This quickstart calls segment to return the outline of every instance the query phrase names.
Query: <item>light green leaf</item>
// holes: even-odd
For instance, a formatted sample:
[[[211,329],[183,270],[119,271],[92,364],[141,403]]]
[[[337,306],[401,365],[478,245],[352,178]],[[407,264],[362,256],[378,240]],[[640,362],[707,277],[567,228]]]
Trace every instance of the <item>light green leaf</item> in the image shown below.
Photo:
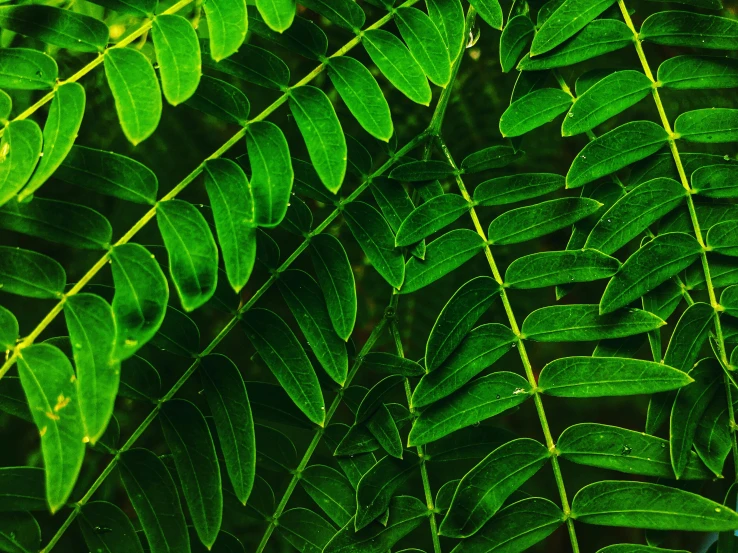
[[[430,19],[436,26],[441,34],[445,44],[449,51],[449,56],[452,63],[456,60],[463,50],[465,43],[465,17],[461,2],[458,0],[427,0],[426,5]]]
[[[280,515],[280,522],[277,528],[278,532],[300,553],[320,553],[337,531],[334,526],[317,513],[311,510],[303,508],[294,508],[286,511]]]
[[[237,51],[245,40],[248,28],[248,19],[247,4],[245,0],[210,0],[202,5],[207,18],[210,43],[210,54],[216,62],[228,57]]]
[[[399,38],[387,31],[379,29],[371,29],[364,33],[362,43],[373,62],[391,83],[401,92],[411,100],[422,105],[429,105],[432,97],[430,86],[423,70]]]
[[[250,110],[250,104],[247,97],[240,89],[224,81],[203,74],[196,92],[184,104],[188,106],[223,120],[235,123],[243,126],[247,123]]]
[[[582,423],[568,427],[560,436],[556,444],[557,450],[562,458],[575,463],[609,469],[631,474],[673,479],[674,477],[668,446],[668,441],[654,436],[618,427],[592,423]],[[689,462],[682,477],[686,479],[698,480],[711,479],[710,475],[694,452],[689,454]]]
[[[480,183],[474,191],[474,201],[475,205],[485,206],[504,205],[541,196],[559,189],[565,187],[565,180],[563,176],[549,173],[530,173],[513,175],[495,178]]]
[[[8,124],[12,107],[12,99],[8,93],[4,91],[0,91],[0,122],[5,126]]]
[[[4,246],[0,246],[0,291],[26,297],[54,299],[59,298],[63,294],[66,283],[66,275],[62,266],[55,260],[45,255],[29,250]]]
[[[590,341],[624,337],[647,332],[658,328],[666,324],[662,319],[648,312],[636,309],[625,309],[605,315],[599,315],[599,305],[583,304],[545,306],[532,312],[523,322],[522,331],[525,338],[545,342],[572,341]]]
[[[386,405],[381,404],[374,414],[369,418],[366,424],[368,429],[376,440],[382,449],[391,456],[397,458],[402,459],[403,448],[401,438],[396,424],[391,414]]]
[[[605,212],[589,234],[585,243],[585,248],[592,248],[607,254],[612,254],[638,236],[653,223],[659,220],[682,203],[685,197],[685,191],[681,184],[673,179],[660,177],[642,183],[620,198]]]
[[[76,368],[76,386],[81,417],[85,432],[84,439],[94,445],[103,434],[112,415],[120,378],[120,362],[113,357],[116,344],[116,323],[111,306],[101,297],[93,294],[81,293],[68,298],[64,306],[64,312]]]
[[[455,431],[474,424],[512,408],[524,402],[531,394],[530,384],[519,375],[504,371],[499,371],[472,381],[457,392],[437,402],[425,409],[415,421],[409,435],[408,446],[419,446],[434,441]]]
[[[152,205],[155,203],[158,187],[158,181],[156,175],[146,166],[130,158],[111,152],[75,145],[56,172],[54,177],[71,184],[102,194],[122,199],[127,201]]]
[[[738,21],[733,19],[696,13],[692,11],[678,11],[674,10],[658,12],[648,17],[643,23],[638,36],[642,40],[658,44],[672,46],[682,46],[713,49],[733,49],[738,38]]]
[[[486,324],[473,329],[454,350],[452,354],[436,369],[423,376],[413,392],[411,403],[414,408],[427,406],[449,395],[463,386],[470,380],[489,367],[504,354],[511,349],[517,340],[516,336],[508,327],[498,324]]]
[[[692,173],[691,178],[691,186],[696,193],[706,197],[715,198],[731,198],[738,197],[738,167],[731,165],[708,165],[699,168]]]
[[[525,153],[508,146],[491,146],[475,152],[467,156],[462,160],[461,167],[461,172],[465,174],[471,174],[481,172],[486,170],[502,168],[521,158]]]
[[[281,130],[271,122],[262,121],[249,125],[246,136],[247,142],[249,161],[251,165],[251,186],[254,198],[255,221],[259,226],[272,227],[279,225],[285,216],[289,203],[294,175],[290,158],[287,142]]]
[[[223,502],[219,464],[211,434],[207,422],[198,408],[187,400],[174,399],[165,403],[161,410],[161,422],[164,436],[171,452],[182,486],[182,490],[197,534],[204,545],[210,550],[217,537],[221,524]]]
[[[85,108],[85,95],[84,88],[77,83],[71,82],[60,86],[55,92],[46,121],[43,132],[43,150],[41,158],[32,177],[19,196],[20,201],[32,194],[54,174],[59,177],[55,172],[65,159],[72,148],[81,124]]]
[[[10,200],[21,190],[31,177],[40,158],[42,143],[42,132],[38,125],[31,120],[24,119],[11,122],[5,127],[0,144],[0,207]]]
[[[670,58],[661,63],[658,69],[658,81],[663,87],[675,89],[704,89],[733,88],[738,87],[738,61],[731,58],[684,55]]]
[[[503,26],[503,12],[498,0],[474,0],[471,4],[476,10],[481,18],[488,24],[495,29],[502,30]]]
[[[464,476],[459,484],[448,511],[440,526],[439,533],[446,536],[461,538],[469,537],[481,529],[486,522],[492,518],[510,495],[537,472],[551,455],[547,448],[538,442],[527,438],[521,438],[501,446],[488,455],[468,473]]]
[[[291,111],[303,136],[312,162],[321,180],[328,190],[335,194],[340,190],[346,172],[347,156],[347,149],[344,135],[334,109],[329,99],[320,89],[308,85],[295,88],[291,93],[289,102]]]
[[[31,513],[22,511],[0,514],[0,551],[12,553],[28,553],[38,550],[41,544],[41,530],[38,523]]]
[[[394,494],[401,484],[407,480],[413,471],[417,469],[417,457],[409,456],[404,460],[397,459],[387,456],[377,462],[360,480],[356,494],[357,509],[353,526],[357,532],[368,525],[386,511]]]
[[[13,349],[19,336],[19,327],[18,322],[13,313],[4,307],[0,306],[0,349],[7,351]]]
[[[288,66],[279,57],[268,50],[249,44],[244,44],[240,46],[237,52],[218,62],[214,62],[210,53],[210,42],[204,39],[201,43],[202,55],[202,62],[205,67],[220,71],[259,86],[272,89],[283,90],[289,85],[290,73]]]
[[[545,21],[540,27],[533,40],[530,53],[531,57],[546,53],[573,36],[613,4],[616,0],[565,0]]]
[[[52,515],[65,505],[75,485],[85,455],[84,428],[81,420],[73,368],[67,357],[56,347],[46,344],[37,344],[23,349],[18,361],[18,369],[21,381],[33,418],[41,437],[41,448],[44,461],[44,466],[46,499]]]
[[[309,274],[298,270],[290,270],[280,274],[279,287],[286,302],[318,361],[331,379],[340,385],[345,383],[348,371],[348,359],[345,342],[335,333],[326,304],[319,286]]]
[[[167,553],[173,551],[190,551],[190,542],[185,521],[176,487],[171,475],[164,463],[152,452],[148,450],[136,448],[125,452],[120,457],[121,479],[142,527],[152,553]]]
[[[640,482],[601,481],[584,487],[575,496],[572,503],[572,518],[584,523],[608,526],[622,526],[662,530],[715,531],[734,530],[738,525],[738,515],[730,509],[698,495],[663,485]]]
[[[196,31],[187,19],[179,15],[173,14],[161,14],[152,22],[152,34],[162,85],[162,92],[169,103],[176,106],[190,98],[198,87],[202,71],[199,45]]]
[[[294,0],[256,0],[256,6],[260,14],[269,27],[273,30],[281,33],[290,27],[296,14],[296,4]]]
[[[694,381],[684,372],[660,363],[635,359],[612,357],[588,357],[563,357],[548,363],[541,372],[538,383],[540,391],[548,395],[564,397],[588,397],[621,396],[637,394],[648,394],[681,388]]]
[[[127,139],[135,146],[150,136],[158,126],[162,110],[161,93],[154,69],[146,56],[136,49],[126,48],[114,48],[106,51],[104,58],[105,75],[112,92],[120,124]]]
[[[330,60],[328,67],[328,74],[334,86],[350,111],[365,130],[373,136],[381,140],[389,141],[393,133],[393,126],[389,106],[378,84],[367,68],[360,62],[353,58],[341,56]]]
[[[342,527],[349,523],[356,510],[355,493],[346,477],[333,468],[323,465],[313,465],[306,468],[301,475],[300,484],[321,509],[337,524]]]
[[[7,89],[30,90],[46,90],[54,88],[58,75],[58,68],[55,60],[47,54],[38,50],[23,48],[0,48],[0,87]]]
[[[40,4],[27,4],[23,5],[7,6],[0,7],[0,27],[16,33],[22,34],[59,47],[76,51],[98,53],[103,51],[107,46],[109,34],[107,25],[98,19],[71,10]]]
[[[600,302],[600,314],[610,313],[629,304],[688,267],[701,255],[702,248],[694,237],[681,233],[665,233],[657,236],[643,246],[627,259],[615,276],[608,283]]]
[[[265,363],[300,410],[315,424],[322,425],[325,419],[325,404],[316,374],[306,354],[295,336],[283,320],[273,312],[263,309],[252,309],[244,315],[243,320],[249,338]]]
[[[690,142],[705,143],[722,143],[738,141],[738,109],[718,108],[709,108],[690,111],[682,114],[677,118],[674,124],[674,132],[681,138]],[[735,26],[738,30],[738,20]]]
[[[458,543],[451,553],[519,553],[543,540],[564,523],[564,515],[556,505],[547,499],[533,497],[516,502],[503,509],[475,535]]]
[[[142,246],[130,243],[117,246],[111,252],[112,271],[115,290],[112,307],[116,323],[117,339],[115,358],[123,360],[130,357],[156,334],[164,319],[169,293],[166,278],[154,257]]]
[[[735,234],[738,227],[738,221],[734,220],[729,220],[715,225],[710,228],[707,234],[707,245],[710,250],[725,255],[734,256],[738,256],[738,236]]]
[[[528,255],[517,259],[510,264],[505,273],[505,285],[512,288],[529,289],[578,282],[588,282],[612,276],[618,271],[620,264],[618,260],[596,250],[571,250],[544,252]]]
[[[520,136],[549,122],[559,115],[567,111],[572,104],[572,97],[560,89],[548,88],[541,88],[526,95],[512,103],[500,117],[499,124],[500,131],[503,137],[513,137]]]
[[[205,184],[213,213],[218,239],[222,252],[227,276],[232,288],[238,293],[247,282],[253,269],[256,256],[256,229],[253,223],[255,217],[254,200],[250,184],[242,169],[233,161],[225,159],[213,159],[205,162]]]
[[[601,208],[603,204],[590,198],[583,198],[571,197],[552,200],[533,205],[510,210],[495,218],[490,224],[488,231],[488,239],[491,244],[499,245],[519,243],[550,234],[555,231],[569,226],[573,223],[592,214]]]
[[[351,0],[307,0],[301,4],[313,11],[321,15],[330,21],[348,30],[358,33],[364,25],[366,17],[362,8],[355,2]]]
[[[316,274],[324,296],[333,327],[338,335],[346,342],[349,338],[355,325],[357,308],[356,288],[352,269],[346,253],[338,239],[328,234],[322,234],[314,237],[311,241],[311,255]]]
[[[94,501],[85,505],[80,512],[80,526],[86,544],[90,551],[130,553],[143,553],[142,547],[134,527],[127,515],[116,505],[103,501]],[[101,528],[105,528],[106,532],[100,532]]]
[[[514,69],[521,55],[526,49],[535,34],[535,27],[528,15],[517,15],[510,19],[503,29],[500,39],[500,62],[503,73],[507,73]]]
[[[368,204],[357,201],[344,205],[343,215],[352,233],[370,262],[383,278],[392,286],[399,289],[402,285],[405,278],[405,265],[401,251],[395,247],[395,238],[387,222],[375,208]]]
[[[211,230],[201,213],[191,204],[182,200],[175,199],[157,204],[157,222],[168,254],[170,273],[185,311],[191,311],[201,306],[211,298],[215,290],[217,280],[218,252]]]
[[[402,37],[408,46],[410,52],[428,77],[430,81],[439,86],[444,87],[449,83],[451,76],[451,64],[448,50],[438,29],[428,16],[416,8],[410,7],[401,7],[395,13],[396,21]]]

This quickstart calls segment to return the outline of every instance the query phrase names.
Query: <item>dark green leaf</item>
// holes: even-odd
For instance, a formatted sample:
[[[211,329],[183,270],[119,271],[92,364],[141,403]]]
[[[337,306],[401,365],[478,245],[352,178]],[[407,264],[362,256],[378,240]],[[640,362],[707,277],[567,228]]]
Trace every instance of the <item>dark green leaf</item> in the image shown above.
[[[356,494],[357,508],[355,520],[353,525],[357,532],[368,525],[386,511],[390,504],[392,497],[401,484],[405,482],[417,468],[417,457],[409,455],[403,460],[387,456],[378,461],[362,478],[358,486]]]
[[[714,312],[710,305],[702,302],[697,302],[686,309],[679,319],[671,336],[664,360],[667,365],[672,366],[686,372],[692,368],[707,337],[707,333],[710,329]]]
[[[705,143],[722,143],[738,141],[738,109],[718,108],[692,110],[680,115],[674,123],[674,132],[681,138],[690,142]],[[736,21],[736,29],[738,32],[738,21]]]
[[[738,62],[730,58],[699,56],[684,55],[670,58],[661,63],[658,69],[658,82],[666,88],[681,89],[702,89],[733,88],[738,86]]]
[[[45,511],[48,507],[45,491],[45,470],[41,468],[23,466],[21,467],[0,467],[0,512],[5,512],[22,510],[29,511]]]
[[[357,33],[362,29],[366,17],[363,10],[357,3],[350,0],[306,0],[302,5],[319,14],[334,23],[346,29]]]
[[[638,36],[642,40],[658,44],[672,46],[683,46],[714,49],[733,49],[738,38],[738,21],[732,19],[710,15],[705,15],[689,11],[674,11],[656,12],[643,22]]]
[[[19,326],[17,320],[11,311],[1,306],[0,307],[0,349],[6,351],[13,349],[19,336]]]
[[[386,405],[381,404],[371,417],[367,421],[367,427],[382,449],[391,456],[397,458],[402,459],[403,447],[399,431],[391,414]]]
[[[356,510],[355,493],[346,477],[334,469],[324,465],[312,465],[304,470],[301,476],[300,483],[305,490],[328,516],[338,525],[342,527],[349,523]]]
[[[213,61],[210,52],[210,41],[201,41],[202,56],[202,62],[204,66],[233,76],[262,87],[280,90],[284,89],[289,84],[290,74],[288,66],[277,56],[268,50],[249,44],[243,44],[239,47],[237,52],[218,62]]]
[[[385,403],[384,398],[389,393],[396,387],[403,383],[404,379],[399,375],[390,375],[377,382],[363,397],[356,411],[356,423],[364,422],[377,411],[382,404]]]
[[[195,92],[184,104],[188,106],[223,120],[242,125],[246,124],[250,110],[250,105],[247,97],[240,89],[224,81],[209,76],[203,75]]]
[[[699,168],[692,173],[691,178],[691,184],[696,193],[711,198],[731,198],[738,197],[738,167],[731,165],[708,165]]]
[[[423,203],[407,216],[398,229],[395,240],[396,246],[407,246],[415,243],[446,227],[469,210],[469,204],[462,196],[455,194],[443,194]]]
[[[6,513],[0,514],[0,551],[12,553],[28,553],[39,550],[41,542],[41,530],[38,523],[31,513],[20,511],[13,513]]]
[[[259,226],[272,227],[279,225],[286,214],[292,189],[293,173],[287,142],[281,130],[272,123],[263,121],[249,125],[247,132],[247,142],[249,161],[251,165],[251,186],[254,199],[255,221]]]
[[[519,159],[525,154],[521,151],[508,146],[492,146],[475,152],[467,156],[462,160],[461,167],[461,172],[465,174],[471,174],[493,169],[502,168]]]
[[[521,55],[525,50],[535,34],[535,27],[528,15],[517,15],[509,20],[502,33],[500,40],[500,60],[503,73],[510,72],[516,65]]]
[[[116,505],[103,501],[93,501],[84,506],[80,513],[80,525],[85,542],[90,551],[98,551],[102,553],[143,553],[142,547],[135,530],[128,516]]]
[[[403,181],[412,182],[428,181],[439,179],[444,179],[451,176],[455,173],[454,169],[447,163],[443,161],[433,160],[424,160],[420,161],[412,161],[398,165],[390,172],[390,178]]]
[[[138,356],[134,356],[127,360],[125,367],[122,371],[119,390],[119,395],[123,397],[137,401],[153,401],[160,397],[161,387],[161,381],[157,370],[146,360]]]
[[[512,288],[528,289],[577,282],[587,282],[609,277],[616,273],[620,265],[618,260],[595,250],[568,250],[556,252],[544,252],[528,255],[517,259],[510,264],[505,273],[505,285]]]
[[[574,35],[613,4],[616,0],[566,0],[550,15],[540,27],[532,43],[530,53],[531,57],[548,52]]]
[[[279,516],[280,521],[277,530],[299,553],[321,553],[326,545],[336,533],[336,529],[331,524],[318,514],[313,511],[303,508],[294,508],[286,511]]]
[[[372,352],[364,356],[362,363],[362,370],[369,370],[378,372],[384,375],[401,375],[406,377],[419,376],[423,375],[425,372],[422,366],[411,360],[394,354],[382,352]]]
[[[325,298],[329,314],[336,333],[344,340],[348,340],[353,330],[356,318],[357,302],[353,272],[346,253],[338,239],[330,235],[324,234],[313,237],[311,243],[311,255],[316,273]]]
[[[533,173],[529,174],[520,174],[500,177],[485,181],[478,185],[474,192],[474,205],[488,206],[503,205],[537,197],[559,189],[565,187],[565,178],[559,175],[547,173]]]

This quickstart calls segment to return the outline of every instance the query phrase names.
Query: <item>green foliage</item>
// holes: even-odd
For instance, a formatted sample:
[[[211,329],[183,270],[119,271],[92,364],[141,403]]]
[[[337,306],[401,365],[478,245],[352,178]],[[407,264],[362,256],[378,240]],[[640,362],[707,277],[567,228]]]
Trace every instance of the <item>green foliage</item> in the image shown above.
[[[64,551],[264,553],[517,553],[548,550],[647,553],[736,550],[738,306],[738,167],[732,147],[738,140],[738,23],[733,8],[716,0],[653,1],[636,0],[407,0],[396,5],[385,0],[207,0],[83,0],[71,3],[7,3],[0,7],[0,350],[6,352],[0,368],[0,552]]]

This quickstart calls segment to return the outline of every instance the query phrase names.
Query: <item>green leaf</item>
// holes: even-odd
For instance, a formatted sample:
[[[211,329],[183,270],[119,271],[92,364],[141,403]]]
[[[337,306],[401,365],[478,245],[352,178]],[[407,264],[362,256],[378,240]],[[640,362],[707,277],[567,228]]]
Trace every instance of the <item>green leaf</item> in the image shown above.
[[[624,309],[605,315],[599,314],[599,305],[578,304],[580,305],[559,305],[544,307],[534,311],[523,321],[522,332],[525,338],[543,342],[574,341],[590,341],[624,337],[647,332],[658,328],[666,324],[662,319],[648,312],[636,309]]]
[[[582,94],[572,106],[562,124],[562,136],[571,136],[591,130],[597,126],[637,103],[648,95],[652,89],[653,83],[642,72],[631,70],[625,70],[613,73],[596,82]]]
[[[555,251],[537,253],[518,258],[509,265],[505,273],[505,285],[512,288],[527,289],[538,288],[575,282],[588,282],[609,277],[618,271],[620,264],[618,260],[595,250],[586,250],[577,250]]]
[[[114,48],[106,51],[104,58],[105,74],[114,99],[119,121],[126,138],[135,146],[150,136],[158,126],[162,110],[161,92],[154,70],[146,56],[136,49],[126,48]]]
[[[734,256],[738,256],[738,240],[736,236],[736,229],[738,226],[738,221],[726,221],[712,226],[707,233],[707,245],[710,250],[725,255]]]
[[[385,76],[397,89],[414,102],[427,106],[429,105],[432,97],[430,86],[422,68],[398,37],[387,31],[379,29],[372,29],[365,32],[362,43],[373,62]]]
[[[657,44],[672,46],[683,46],[713,49],[733,49],[738,38],[738,21],[732,19],[710,15],[705,15],[689,11],[678,11],[674,10],[655,13],[647,18],[642,24],[639,35],[639,39]]]
[[[133,202],[151,205],[155,204],[158,187],[158,182],[155,174],[146,166],[130,158],[111,152],[74,145],[71,150],[55,173],[54,177],[68,183],[102,194]]]
[[[19,467],[0,467],[0,512],[23,510],[28,511],[45,511],[48,507],[45,495],[45,472],[43,468],[23,466]]]
[[[371,135],[381,140],[389,141],[393,133],[393,126],[389,106],[378,84],[367,68],[360,62],[353,58],[341,56],[330,60],[328,67],[328,73],[331,81],[348,108],[363,128]]]
[[[156,6],[156,0],[95,0],[94,3],[116,11],[122,14],[127,14],[139,17],[153,17]]]
[[[209,549],[216,540],[221,524],[223,505],[220,470],[215,448],[207,422],[198,408],[187,400],[174,399],[163,405],[161,412],[161,420],[164,436],[171,452],[182,486],[182,490],[196,531],[202,543]]]
[[[313,511],[303,508],[294,508],[286,511],[280,515],[280,522],[277,528],[278,532],[300,553],[321,553],[326,545],[335,534],[336,530],[331,524],[318,514]]]
[[[114,247],[111,253],[112,268],[115,291],[112,307],[116,323],[117,343],[115,357],[122,360],[130,357],[156,334],[164,319],[169,293],[166,278],[153,256],[144,247],[137,244],[130,243]]]
[[[222,251],[227,276],[232,288],[238,293],[247,282],[253,269],[256,256],[256,229],[253,223],[255,217],[253,196],[250,184],[242,169],[233,161],[225,159],[212,159],[205,163],[205,184],[212,210],[219,242]]]
[[[71,363],[61,350],[48,344],[37,344],[23,349],[19,358],[18,369],[21,381],[33,418],[41,437],[41,448],[44,461],[46,498],[52,514],[65,505],[76,483],[85,453],[84,436],[84,428],[81,419],[77,393],[74,381],[75,377]]]
[[[247,4],[245,0],[211,0],[202,6],[207,18],[210,43],[210,55],[217,62],[235,53],[241,46],[245,40],[248,28],[248,19]]]
[[[11,553],[28,553],[38,550],[41,544],[41,531],[38,523],[31,513],[21,511],[13,513],[0,514],[0,550]]]
[[[385,524],[376,521],[357,533],[350,523],[340,530],[324,548],[323,553],[383,553],[393,547],[398,541],[411,532],[428,518],[428,507],[417,499],[409,496],[397,496],[392,499],[389,505],[389,516]]]
[[[334,330],[346,342],[349,338],[355,325],[357,308],[356,288],[352,269],[346,253],[338,239],[328,234],[315,235],[311,241],[311,256],[317,277],[325,298],[328,311]]]
[[[358,33],[363,27],[366,17],[363,10],[357,3],[350,0],[306,0],[302,5],[321,15],[330,21],[348,30]]]
[[[85,92],[83,87],[77,83],[71,82],[58,87],[51,104],[43,132],[43,150],[41,158],[32,177],[19,196],[20,201],[32,194],[46,182],[52,174],[59,178],[55,171],[62,164],[72,148],[81,124],[85,108]]]
[[[572,38],[552,51],[532,58],[527,54],[518,65],[518,69],[522,71],[538,71],[569,66],[631,45],[633,40],[633,33],[623,22],[612,19],[598,19],[591,22]]]
[[[660,363],[635,359],[612,357],[588,357],[563,357],[548,363],[541,372],[538,384],[540,391],[548,395],[564,397],[594,397],[648,394],[681,388],[694,381],[684,372]]]
[[[249,44],[242,44],[237,52],[218,62],[214,62],[211,58],[209,41],[201,41],[202,56],[202,62],[204,66],[236,77],[259,86],[279,90],[283,90],[289,85],[290,73],[288,66],[279,57],[268,50]]]
[[[472,5],[478,13],[481,18],[488,24],[495,29],[502,30],[503,26],[503,12],[498,0],[474,0]]]
[[[403,294],[414,292],[436,281],[459,267],[471,259],[484,248],[485,242],[476,232],[465,229],[456,229],[445,234],[428,244],[424,260],[419,260],[414,257],[407,262],[405,270],[405,280],[399,292]]]
[[[286,471],[291,472],[298,466],[297,452],[293,443],[287,436],[278,430],[261,424],[255,424],[256,443],[260,446],[257,457],[257,465],[267,470],[277,472]]]
[[[123,397],[137,401],[153,401],[160,397],[161,393],[161,380],[157,370],[146,360],[138,356],[133,356],[127,362],[121,376],[119,395]]]
[[[427,406],[453,393],[491,365],[513,347],[518,338],[508,327],[498,324],[486,324],[478,327],[467,334],[463,340],[448,358],[436,369],[423,376],[414,390],[411,403],[414,408]]]
[[[445,305],[434,324],[427,341],[425,353],[425,360],[426,370],[430,372],[438,368],[456,349],[461,343],[480,317],[489,309],[499,291],[499,285],[490,277],[481,276],[467,282],[459,288]]]
[[[475,205],[485,206],[504,205],[541,196],[564,187],[565,181],[564,176],[548,173],[531,173],[529,174],[520,174],[500,177],[485,181],[479,184],[474,191],[474,201]]]
[[[656,152],[668,142],[668,136],[665,130],[661,126],[649,121],[634,121],[622,125],[588,143],[581,151],[572,164],[567,175],[567,188],[576,188],[617,171]]]
[[[47,54],[38,50],[23,48],[0,48],[0,87],[7,89],[30,90],[46,90],[54,88],[58,75],[58,68],[55,60]]]
[[[254,482],[256,466],[256,449],[254,427],[249,399],[242,377],[235,364],[225,356],[216,354],[206,356],[202,360],[203,383],[207,400],[214,422],[227,471],[236,496],[241,503],[245,505],[251,493]]]
[[[152,451],[136,448],[123,453],[120,458],[120,469],[121,479],[138,518],[152,553],[166,553],[172,551],[189,551],[190,541],[176,486],[169,471],[162,461]]]
[[[363,370],[368,370],[379,373],[383,375],[401,375],[406,377],[419,376],[423,375],[425,372],[422,366],[411,360],[394,354],[383,352],[371,352],[364,356],[362,363]]]
[[[649,546],[633,544],[617,544],[608,546],[597,551],[597,553],[689,553],[684,550],[675,550]]]
[[[525,51],[532,39],[535,33],[535,27],[528,15],[517,15],[510,19],[503,29],[500,39],[500,62],[503,73],[507,73],[514,69],[521,55]]]
[[[639,528],[665,530],[712,531],[734,530],[738,525],[738,514],[726,507],[695,494],[662,485],[640,482],[601,481],[584,487],[575,496],[572,503],[572,518],[585,523],[608,526],[623,526]]]
[[[412,161],[398,165],[390,172],[390,178],[408,182],[415,182],[444,179],[451,176],[455,173],[454,169],[445,161],[431,160],[423,160],[421,161]]]
[[[106,48],[109,36],[108,27],[101,20],[70,10],[51,6],[36,4],[26,4],[24,5],[6,6],[0,7],[0,27],[13,32],[25,35],[56,46],[76,51],[97,53],[101,52]]]
[[[25,119],[10,122],[5,128],[0,145],[0,207],[12,199],[23,187],[32,175],[40,157],[42,142],[42,135],[41,130],[35,122]]]
[[[283,320],[273,312],[263,309],[252,309],[244,315],[243,320],[249,338],[265,363],[300,410],[315,424],[322,425],[325,419],[325,404],[316,374],[306,354],[295,336]]]
[[[726,314],[734,316],[738,316],[738,285],[734,285],[726,288],[722,293],[720,297],[720,304],[723,308]]]
[[[295,88],[291,93],[289,101],[291,111],[303,136],[311,160],[321,180],[328,190],[335,194],[340,190],[346,171],[347,149],[344,135],[334,109],[329,99],[320,89],[308,85]]]
[[[12,107],[12,99],[4,90],[0,94],[0,122],[5,126],[7,125],[9,120]]]
[[[392,497],[401,484],[407,480],[413,471],[417,470],[417,457],[409,456],[402,460],[387,456],[377,462],[360,480],[356,494],[357,509],[353,527],[357,532],[368,525],[386,511],[390,504]]]
[[[356,411],[356,424],[364,422],[377,411],[384,402],[385,396],[398,386],[404,382],[403,378],[399,375],[391,375],[377,382],[363,397]]]
[[[573,223],[592,214],[601,208],[603,204],[590,198],[583,198],[572,197],[551,200],[528,206],[510,210],[497,217],[490,223],[488,231],[488,239],[491,244],[499,245],[519,243],[543,236],[569,226]]]
[[[398,28],[411,53],[431,82],[439,86],[444,87],[448,84],[451,78],[451,64],[448,50],[445,45],[441,34],[436,26],[427,15],[416,8],[410,7],[401,7],[395,13]]]
[[[367,421],[367,427],[382,449],[391,456],[397,458],[402,459],[403,447],[400,435],[396,424],[391,414],[386,405],[381,404],[377,410]]]
[[[177,14],[161,14],[155,18],[152,24],[152,34],[162,85],[162,92],[169,103],[175,106],[185,101],[193,95],[199,84],[201,73],[200,47],[196,32],[188,20]]]
[[[688,267],[701,255],[702,248],[694,237],[681,233],[665,233],[657,236],[643,246],[627,259],[615,276],[608,283],[600,302],[600,314],[610,313],[629,304]]]
[[[694,438],[694,447],[699,457],[714,475],[720,477],[726,460],[732,449],[728,407],[726,399],[723,394],[717,393],[708,406],[700,420]],[[686,478],[690,465],[681,477]]]
[[[709,108],[690,111],[682,114],[677,118],[674,124],[674,132],[681,138],[690,142],[703,143],[719,143],[734,142],[738,140],[738,109],[718,108]],[[738,31],[738,21],[736,21],[736,28]]]
[[[462,160],[461,167],[461,172],[465,174],[471,174],[481,172],[486,170],[502,168],[519,159],[524,155],[524,152],[515,149],[509,146],[491,146],[475,152],[467,156]]]
[[[723,381],[721,368],[714,359],[705,359],[695,365],[689,373],[694,383],[678,391],[672,408],[670,422],[670,448],[672,463],[676,477],[680,478],[688,462],[698,424],[713,397],[721,387]]]
[[[13,349],[19,336],[19,327],[18,322],[13,313],[4,307],[0,306],[0,349],[7,351]]]
[[[643,182],[616,201],[603,215],[591,231],[585,242],[585,248],[595,249],[607,254],[612,254],[639,235],[653,223],[659,220],[678,206],[684,201],[685,191],[681,184],[673,179],[661,177]]]
[[[29,250],[0,246],[0,288],[3,292],[28,297],[36,298],[57,299],[63,294],[66,283],[66,275],[62,266],[52,258]]]
[[[300,483],[307,493],[334,522],[341,527],[349,523],[355,513],[356,507],[354,490],[345,476],[333,468],[323,465],[313,465],[306,468],[301,475]]]
[[[530,384],[522,377],[511,372],[501,371],[474,380],[455,393],[435,403],[423,411],[415,421],[409,435],[408,446],[419,446],[436,440],[457,430],[474,424],[512,408],[524,402],[531,394]]]
[[[691,186],[696,193],[706,197],[715,198],[731,198],[738,197],[738,167],[730,165],[708,165],[699,168],[692,173],[691,178]]]
[[[455,493],[450,507],[440,526],[439,533],[446,536],[461,538],[469,537],[481,529],[485,523],[491,519],[510,495],[537,472],[551,455],[547,448],[538,442],[527,438],[522,438],[500,446],[486,457],[463,477]]]
[[[271,122],[262,121],[250,124],[246,133],[249,160],[251,167],[251,186],[254,198],[255,222],[258,226],[271,227],[279,225],[284,218],[289,204],[294,174],[292,168],[287,142],[281,130]]]
[[[297,270],[290,270],[280,274],[279,285],[280,291],[318,361],[331,379],[340,385],[345,383],[348,372],[348,359],[345,342],[335,333],[329,313],[320,288],[316,281],[307,273]]]
[[[425,460],[431,460],[435,463],[450,462],[461,460],[477,460],[484,456],[490,451],[495,449],[501,445],[518,437],[508,430],[491,426],[485,426],[485,432],[481,433],[474,427],[465,428],[435,442],[431,442],[424,450]]]
[[[614,0],[566,0],[547,18],[536,34],[531,46],[530,55],[535,56],[548,52],[574,35],[616,2]]]
[[[94,501],[85,505],[80,512],[80,526],[86,544],[90,551],[130,553],[143,553],[142,547],[133,525],[127,515],[116,505],[103,501]],[[99,531],[104,528],[105,532]]]
[[[670,58],[661,63],[659,67],[657,80],[663,87],[675,89],[704,89],[733,88],[738,86],[738,62],[731,58],[684,55]]]
[[[405,278],[405,265],[401,250],[395,248],[395,238],[387,222],[373,206],[359,201],[354,201],[345,205],[343,212],[346,222],[354,237],[361,247],[370,262],[381,276],[392,286],[399,289],[402,285]]]
[[[172,199],[157,205],[157,221],[168,255],[171,276],[185,311],[191,311],[201,306],[211,298],[215,290],[217,280],[218,252],[211,230],[201,213],[191,204],[182,200]]]
[[[463,50],[465,43],[465,17],[461,2],[458,0],[427,0],[426,5],[430,19],[435,24],[439,31],[449,52],[449,58],[452,63],[457,59]]]
[[[575,463],[633,474],[672,479],[674,478],[668,446],[668,441],[654,436],[618,427],[592,423],[582,423],[568,427],[560,436],[556,444],[557,450],[561,457]],[[706,471],[696,454],[690,452],[689,461],[682,478],[701,480],[712,478],[710,473]]]
[[[84,440],[94,445],[103,434],[112,415],[120,378],[120,362],[113,357],[116,344],[116,323],[111,306],[101,297],[93,294],[81,293],[68,298],[64,306],[65,317],[73,352],[76,369],[76,386],[81,417],[85,432]]]
[[[453,549],[451,553],[519,553],[543,540],[563,524],[565,519],[564,515],[556,505],[547,499],[533,497],[516,502],[502,510],[475,535],[462,541]]]
[[[195,93],[184,104],[188,106],[223,120],[245,126],[247,122],[250,109],[250,104],[245,94],[238,88],[226,82],[203,74]]]
[[[549,122],[569,109],[572,104],[572,97],[560,89],[548,88],[541,88],[526,95],[512,103],[501,116],[499,122],[499,128],[503,137],[513,137],[520,136]]]
[[[296,14],[296,5],[294,0],[257,0],[256,5],[257,9],[267,25],[273,30],[281,33],[290,27]]]

